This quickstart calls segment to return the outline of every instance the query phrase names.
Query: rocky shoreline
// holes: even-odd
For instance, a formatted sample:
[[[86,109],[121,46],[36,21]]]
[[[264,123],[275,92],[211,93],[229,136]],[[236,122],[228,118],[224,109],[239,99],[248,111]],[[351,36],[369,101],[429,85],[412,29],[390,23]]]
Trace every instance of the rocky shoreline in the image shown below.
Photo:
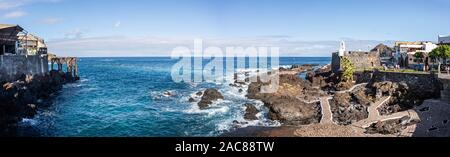
[[[260,87],[264,84],[259,81],[248,84],[248,98],[262,101],[269,110],[268,119],[279,121],[283,125],[279,127],[257,127],[237,128],[221,136],[228,137],[311,137],[345,137],[412,136],[411,130],[422,120],[417,115],[418,109],[425,100],[437,98],[439,83],[432,84],[434,87],[425,88],[419,77],[413,76],[411,80],[402,77],[412,77],[408,74],[401,75],[400,79],[381,80],[376,70],[371,75],[358,73],[354,75],[358,80],[354,82],[340,82],[340,74],[332,73],[330,65],[314,70],[311,65],[296,65],[288,69],[280,67],[280,88],[274,93],[266,94],[260,93]],[[297,74],[307,72],[306,80],[301,78]],[[329,105],[330,111],[325,111],[324,105]],[[330,120],[325,120],[326,117],[331,117]]]
[[[70,74],[56,71],[51,71],[46,75],[42,76],[32,75],[19,75],[15,81],[4,81],[0,82],[2,86],[0,89],[0,136],[10,134],[14,134],[14,130],[18,123],[25,118],[33,118],[37,112],[38,108],[51,98],[53,94],[61,90],[63,85],[67,83],[71,83],[80,79],[78,77],[74,77]]]

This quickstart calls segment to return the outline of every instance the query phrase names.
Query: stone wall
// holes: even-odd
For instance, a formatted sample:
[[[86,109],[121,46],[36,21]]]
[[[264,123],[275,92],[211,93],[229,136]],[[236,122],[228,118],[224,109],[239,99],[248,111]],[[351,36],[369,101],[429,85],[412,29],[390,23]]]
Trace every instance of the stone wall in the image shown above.
[[[47,55],[40,56],[40,55],[31,56],[19,55],[0,55],[0,80],[3,81],[9,81],[17,79],[19,77],[24,74],[40,75],[44,75],[48,73],[48,62]]]
[[[410,90],[409,91],[421,98],[426,99],[435,98],[439,98],[442,87],[442,83],[439,79],[437,75],[432,74],[410,73],[385,72],[375,71],[377,72],[364,71],[366,72],[359,72],[355,73],[355,76],[357,83],[370,83],[388,81],[400,83],[401,82],[405,82],[408,86]]]
[[[354,73],[354,79],[356,82],[356,84],[366,83],[370,82],[373,76],[373,72],[371,71],[367,71],[359,72],[360,71]]]
[[[442,82],[443,86],[443,90],[441,92],[441,99],[446,102],[450,104],[450,79],[443,78],[439,80]]]
[[[378,52],[349,52],[344,56],[346,57],[353,63],[356,69],[368,69],[376,67],[380,67],[381,65],[380,57]]]
[[[331,66],[332,70],[334,73],[338,73],[340,71],[341,67],[340,58],[338,53],[333,53],[332,56],[332,61]]]
[[[349,59],[354,65],[356,69],[371,69],[375,67],[380,67],[381,65],[381,61],[380,56],[378,52],[362,52],[356,51],[358,52],[352,51],[348,51],[350,52],[346,52],[345,57]],[[341,62],[338,53],[333,53],[332,58],[332,68],[333,72],[337,73],[341,68]]]

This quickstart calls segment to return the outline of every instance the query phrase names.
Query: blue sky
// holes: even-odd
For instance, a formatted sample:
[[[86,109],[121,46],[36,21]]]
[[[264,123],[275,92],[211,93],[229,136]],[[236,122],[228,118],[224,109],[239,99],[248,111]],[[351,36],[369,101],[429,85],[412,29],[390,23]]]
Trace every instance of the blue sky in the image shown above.
[[[439,34],[450,34],[450,1],[444,0],[340,0],[317,0],[313,1],[289,0],[130,0],[0,0],[0,23],[19,24],[30,32],[42,37],[48,42],[50,51],[61,55],[84,56],[137,56],[168,55],[175,46],[193,45],[193,38],[200,38],[214,46],[232,45],[247,46],[280,46],[283,55],[310,56],[327,56],[338,47],[338,40],[347,40],[351,48],[358,49],[367,49],[371,46],[381,42],[389,44],[396,40],[417,40],[436,41]]]

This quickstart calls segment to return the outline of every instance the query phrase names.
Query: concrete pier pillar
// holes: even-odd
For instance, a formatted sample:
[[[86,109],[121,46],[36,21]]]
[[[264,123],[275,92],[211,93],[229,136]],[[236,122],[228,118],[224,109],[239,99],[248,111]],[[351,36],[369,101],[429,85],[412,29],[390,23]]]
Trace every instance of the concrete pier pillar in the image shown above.
[[[72,74],[72,60],[71,59],[67,59],[66,62],[66,73],[70,73],[71,76]]]
[[[63,64],[61,59],[58,59],[57,66],[58,64],[58,71],[61,72],[62,72],[62,64]]]
[[[55,70],[54,69],[54,59],[51,59],[51,71]]]
[[[74,72],[74,77],[78,77],[78,67],[77,60],[78,59],[74,58],[74,69],[73,74]]]

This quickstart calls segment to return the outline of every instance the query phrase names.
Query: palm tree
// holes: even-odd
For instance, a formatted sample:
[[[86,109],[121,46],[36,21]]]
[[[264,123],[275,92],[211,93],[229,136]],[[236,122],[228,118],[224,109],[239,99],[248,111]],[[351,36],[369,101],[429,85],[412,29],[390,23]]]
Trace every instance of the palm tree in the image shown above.
[[[445,61],[448,59],[446,58],[450,58],[450,46],[446,45],[441,45],[439,46],[431,52],[429,53],[429,57],[433,59],[437,59],[439,63],[438,68],[438,73],[441,73],[441,64],[442,64],[441,60],[443,59]]]
[[[414,56],[417,60],[419,63],[419,67],[422,62],[424,57],[425,57],[424,52],[416,52],[414,55]],[[422,70],[425,71],[425,67],[424,65]]]

